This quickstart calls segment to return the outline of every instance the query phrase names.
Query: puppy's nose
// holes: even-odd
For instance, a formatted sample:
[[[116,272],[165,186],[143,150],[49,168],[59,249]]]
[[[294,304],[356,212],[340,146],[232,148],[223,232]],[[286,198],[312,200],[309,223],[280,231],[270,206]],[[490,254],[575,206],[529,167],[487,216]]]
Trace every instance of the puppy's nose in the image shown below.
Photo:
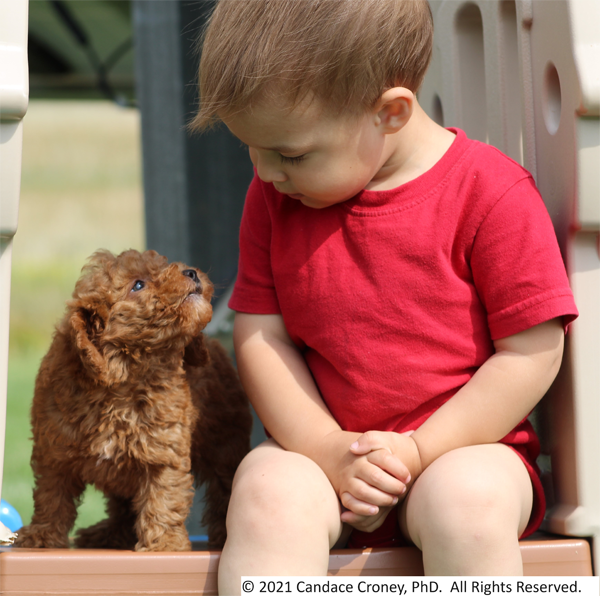
[[[200,280],[195,270],[193,269],[187,269],[182,271],[183,275],[190,278],[196,284],[196,288],[198,292],[202,292],[202,285]]]

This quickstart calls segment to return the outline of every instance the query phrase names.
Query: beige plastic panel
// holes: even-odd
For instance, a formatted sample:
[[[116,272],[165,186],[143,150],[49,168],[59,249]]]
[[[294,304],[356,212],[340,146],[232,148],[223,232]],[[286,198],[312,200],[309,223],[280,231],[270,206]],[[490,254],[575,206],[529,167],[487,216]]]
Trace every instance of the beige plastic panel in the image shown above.
[[[6,390],[8,359],[8,345],[12,240],[17,228],[18,207],[20,188],[22,142],[22,119],[27,109],[28,101],[27,27],[28,23],[28,0],[0,0],[0,213],[0,491],[1,493],[4,455],[6,412]]]
[[[136,553],[128,551],[98,550],[0,549],[0,593],[6,596],[40,596],[45,594],[79,596],[109,596],[156,595],[166,596],[217,595],[217,572],[220,556],[220,552],[154,553]],[[340,577],[349,576],[415,576],[423,574],[422,555],[416,547],[402,547],[391,549],[341,550],[330,553],[328,575]],[[592,572],[589,544],[581,539],[562,540],[525,540],[520,543],[525,576],[590,576]]]
[[[491,143],[532,171],[553,220],[581,317],[570,328],[562,372],[542,406],[545,452],[551,455],[552,475],[546,526],[551,531],[568,535],[593,537],[596,575],[600,566],[600,264],[599,252],[600,200],[600,1],[596,0],[430,0],[435,22],[435,47],[432,65],[419,95],[423,108],[441,124],[463,128],[470,137]]]

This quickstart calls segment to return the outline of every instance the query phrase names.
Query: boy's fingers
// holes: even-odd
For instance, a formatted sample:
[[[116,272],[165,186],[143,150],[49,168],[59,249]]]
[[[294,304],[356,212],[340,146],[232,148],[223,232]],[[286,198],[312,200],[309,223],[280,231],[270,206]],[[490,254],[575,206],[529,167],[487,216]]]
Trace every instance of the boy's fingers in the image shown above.
[[[364,501],[359,500],[349,493],[347,492],[343,492],[340,498],[343,506],[348,510],[342,514],[342,520],[344,515],[349,512],[358,516],[365,517],[376,515],[379,511],[379,507]]]
[[[361,526],[365,526],[368,522],[372,516],[365,516],[359,515],[353,512],[348,510],[341,514],[341,521],[350,525],[354,527]],[[363,530],[363,527],[359,528]]]
[[[408,484],[411,478],[409,470],[404,463],[385,449],[382,449],[370,452],[367,456],[367,461],[368,461],[399,481],[404,484]],[[382,487],[378,487],[385,491],[386,489]],[[388,491],[392,493],[396,491]]]
[[[342,495],[348,495],[345,497],[340,496],[343,505],[363,515],[372,515],[376,513],[376,508],[381,507],[389,507],[395,505],[399,499],[398,494],[403,494],[404,488],[400,489],[399,493],[386,492],[358,478],[346,486]],[[355,506],[357,504],[365,504],[369,507],[374,507],[375,509],[371,510],[361,507],[360,511],[356,511]],[[350,505],[350,507],[345,501],[347,500]]]
[[[390,513],[391,509],[387,508],[385,509],[381,509],[377,515],[373,516],[364,516],[358,515],[350,511],[345,511],[341,516],[341,521],[353,527],[358,530],[369,532],[373,531],[379,527]]]
[[[358,460],[354,473],[356,478],[363,482],[356,487],[351,486],[347,487],[355,496],[366,501],[370,500],[365,492],[366,486],[390,495],[399,495],[403,494],[410,479],[409,472],[405,465],[388,452],[383,450],[378,450],[367,455]],[[389,502],[375,504],[389,506]]]
[[[358,455],[363,455],[370,452],[372,449],[368,441],[363,441],[361,442],[360,438],[350,446],[350,450],[353,454]]]
[[[406,485],[381,467],[375,464],[370,464],[366,467],[361,469],[357,475],[357,479],[363,482],[357,485],[348,487],[354,496],[365,501],[371,502],[375,497],[381,500],[372,501],[377,505],[381,505],[388,506],[392,505],[391,499],[403,494],[406,489]]]
[[[360,436],[350,447],[351,452],[357,455],[363,455],[377,449],[385,449],[392,453],[382,440],[381,434],[377,431],[368,431]]]

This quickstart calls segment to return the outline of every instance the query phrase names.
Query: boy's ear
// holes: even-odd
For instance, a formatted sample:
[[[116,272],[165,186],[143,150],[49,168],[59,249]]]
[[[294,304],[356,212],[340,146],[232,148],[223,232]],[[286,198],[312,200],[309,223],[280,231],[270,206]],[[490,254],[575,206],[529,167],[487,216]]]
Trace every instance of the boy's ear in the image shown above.
[[[413,92],[406,88],[402,87],[395,87],[384,91],[376,106],[376,117],[380,126],[385,134],[392,134],[399,131],[409,120],[413,112],[415,98]]]

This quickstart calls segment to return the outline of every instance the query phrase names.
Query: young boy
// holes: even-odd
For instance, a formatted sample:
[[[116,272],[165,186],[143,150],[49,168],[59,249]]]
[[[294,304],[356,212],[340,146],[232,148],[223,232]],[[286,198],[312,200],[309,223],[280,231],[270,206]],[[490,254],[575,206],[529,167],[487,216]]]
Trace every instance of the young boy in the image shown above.
[[[544,498],[535,462],[539,444],[526,417],[551,384],[561,363],[564,330],[577,314],[549,217],[529,173],[493,148],[468,139],[461,130],[438,127],[421,109],[415,96],[429,62],[432,42],[432,18],[426,0],[221,0],[206,31],[200,70],[201,108],[192,126],[199,130],[219,119],[248,147],[256,174],[248,192],[241,226],[239,275],[230,305],[236,312],[234,338],[239,372],[249,396],[271,438],[248,454],[236,474],[228,517],[228,539],[219,565],[220,594],[240,594],[240,575],[325,575],[329,551],[335,544],[357,547],[415,543],[422,551],[427,575],[520,575],[522,570],[518,538],[537,529],[544,514]]]

